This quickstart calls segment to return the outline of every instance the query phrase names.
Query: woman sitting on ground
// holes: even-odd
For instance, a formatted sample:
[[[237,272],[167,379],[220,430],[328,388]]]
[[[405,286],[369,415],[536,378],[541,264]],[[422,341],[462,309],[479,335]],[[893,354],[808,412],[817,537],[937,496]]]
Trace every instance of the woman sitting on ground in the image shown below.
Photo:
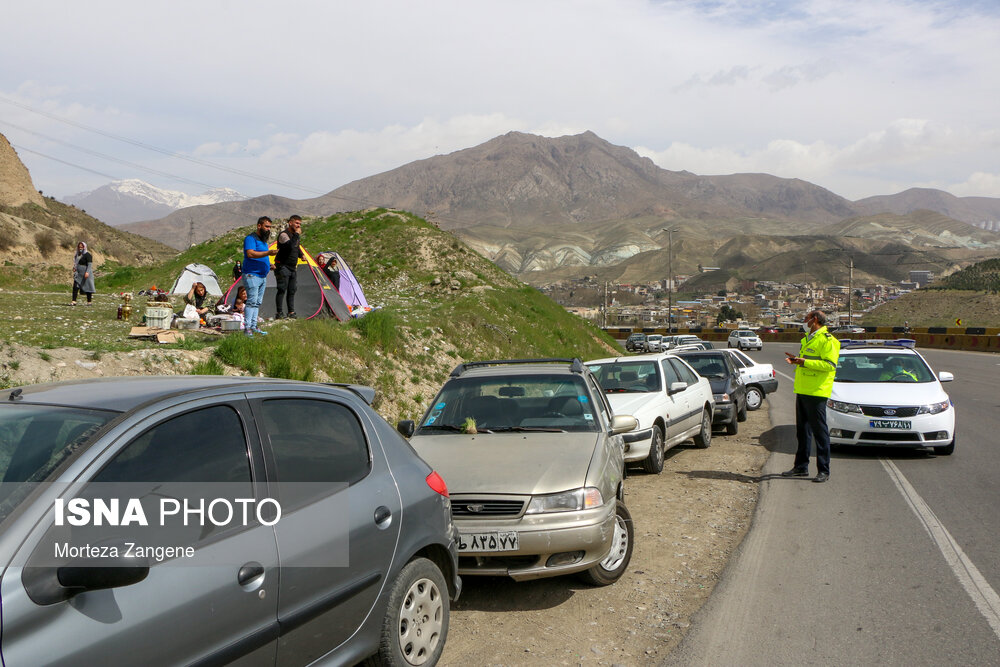
[[[207,303],[208,299],[207,289],[203,283],[199,282],[195,282],[184,298],[185,303],[194,306],[198,314],[199,319],[207,322],[207,317],[212,314],[212,310]]]

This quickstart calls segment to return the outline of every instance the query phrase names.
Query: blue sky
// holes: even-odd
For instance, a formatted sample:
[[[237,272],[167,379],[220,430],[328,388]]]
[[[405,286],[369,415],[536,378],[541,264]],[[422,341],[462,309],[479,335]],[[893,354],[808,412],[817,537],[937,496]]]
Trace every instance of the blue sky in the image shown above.
[[[5,0],[0,57],[0,131],[17,147],[38,188],[56,197],[92,189],[116,178],[140,178],[161,187],[195,193],[210,186],[304,198],[409,162],[470,147],[511,130],[556,136],[591,130],[612,143],[633,148],[664,168],[704,174],[763,172],[810,181],[851,199],[930,186],[961,196],[1000,196],[1000,12],[995,2],[805,0],[801,1],[494,0],[375,0],[370,3],[242,0],[212,1]]]

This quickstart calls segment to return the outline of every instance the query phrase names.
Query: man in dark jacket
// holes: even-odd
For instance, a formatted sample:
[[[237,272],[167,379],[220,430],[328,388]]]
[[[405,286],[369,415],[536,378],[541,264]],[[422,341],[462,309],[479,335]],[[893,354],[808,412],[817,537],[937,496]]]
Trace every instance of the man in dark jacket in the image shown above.
[[[300,246],[301,216],[293,215],[288,220],[286,229],[279,234],[277,241],[277,254],[274,259],[276,287],[276,319],[284,318],[283,307],[287,302],[288,318],[295,318],[294,299],[297,288],[297,266],[299,259],[304,259],[304,254]]]

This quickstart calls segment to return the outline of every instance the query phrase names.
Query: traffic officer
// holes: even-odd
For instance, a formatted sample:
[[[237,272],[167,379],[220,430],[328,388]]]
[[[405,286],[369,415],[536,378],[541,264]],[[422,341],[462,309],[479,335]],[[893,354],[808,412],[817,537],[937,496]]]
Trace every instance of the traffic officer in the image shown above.
[[[825,312],[814,310],[806,314],[802,325],[807,334],[800,342],[799,356],[786,352],[786,362],[796,366],[794,381],[794,392],[796,396],[796,432],[798,444],[793,468],[780,474],[785,477],[808,476],[810,449],[810,437],[816,441],[816,455],[818,472],[813,481],[820,483],[829,480],[830,464],[830,443],[826,415],[826,404],[831,394],[840,351],[840,341],[827,331]]]

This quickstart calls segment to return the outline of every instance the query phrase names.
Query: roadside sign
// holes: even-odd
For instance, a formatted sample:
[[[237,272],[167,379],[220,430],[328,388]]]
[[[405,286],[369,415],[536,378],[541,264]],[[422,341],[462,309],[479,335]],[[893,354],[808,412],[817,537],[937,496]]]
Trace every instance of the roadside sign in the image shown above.
[[[956,326],[962,326],[962,319],[960,318],[956,318],[956,321],[955,319]]]

